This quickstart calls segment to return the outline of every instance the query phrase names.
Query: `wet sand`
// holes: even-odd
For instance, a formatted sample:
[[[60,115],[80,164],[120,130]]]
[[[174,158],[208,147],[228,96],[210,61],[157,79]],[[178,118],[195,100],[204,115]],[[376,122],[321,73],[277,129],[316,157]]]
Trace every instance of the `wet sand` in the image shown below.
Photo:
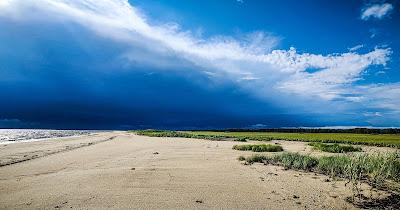
[[[351,204],[346,202],[345,198],[351,195],[351,191],[344,186],[344,182],[326,182],[326,176],[289,170],[284,170],[280,167],[257,164],[251,165],[244,165],[236,159],[241,155],[251,155],[253,152],[232,150],[231,146],[240,142],[222,141],[213,141],[197,139],[146,137],[123,132],[110,132],[89,136],[77,137],[72,140],[51,140],[8,145],[1,148],[1,163],[9,161],[11,156],[17,159],[34,152],[40,151],[41,156],[21,162],[0,167],[0,209],[199,209],[357,209]],[[304,142],[280,142],[286,150],[304,152],[309,149]]]

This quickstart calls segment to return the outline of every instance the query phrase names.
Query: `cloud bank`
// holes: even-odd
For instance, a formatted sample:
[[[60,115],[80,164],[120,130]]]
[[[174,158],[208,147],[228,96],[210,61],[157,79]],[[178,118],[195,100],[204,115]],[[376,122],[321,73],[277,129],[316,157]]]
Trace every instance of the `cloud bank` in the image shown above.
[[[287,50],[275,49],[279,39],[261,31],[254,32],[245,37],[237,38],[222,36],[216,36],[209,38],[200,37],[188,30],[183,30],[177,23],[167,23],[159,25],[151,24],[146,16],[126,0],[44,0],[40,1],[30,0],[4,0],[0,5],[0,18],[20,22],[40,22],[62,24],[76,24],[88,29],[98,36],[126,46],[126,50],[120,53],[119,60],[127,66],[136,65],[151,67],[152,71],[168,71],[172,69],[187,69],[188,73],[204,75],[216,84],[222,81],[228,81],[243,90],[263,100],[274,103],[287,108],[290,113],[293,109],[308,113],[368,113],[372,110],[379,110],[380,115],[363,115],[370,119],[387,115],[400,116],[399,100],[400,96],[400,84],[358,84],[363,78],[364,72],[371,67],[384,67],[390,59],[391,48],[377,48],[362,55],[354,51],[324,55],[299,52],[293,47]],[[371,6],[363,11],[362,19],[383,18],[393,7],[389,4]],[[334,108],[326,111],[326,106]]]

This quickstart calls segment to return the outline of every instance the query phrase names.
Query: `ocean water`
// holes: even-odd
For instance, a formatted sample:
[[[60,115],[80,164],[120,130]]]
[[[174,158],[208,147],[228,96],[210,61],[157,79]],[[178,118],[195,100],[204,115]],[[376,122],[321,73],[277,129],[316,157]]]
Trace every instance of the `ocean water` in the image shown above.
[[[93,133],[99,131],[81,130],[56,130],[36,129],[0,129],[0,144],[9,143],[14,143],[24,141],[43,140],[47,138],[65,137],[74,136],[85,135]]]

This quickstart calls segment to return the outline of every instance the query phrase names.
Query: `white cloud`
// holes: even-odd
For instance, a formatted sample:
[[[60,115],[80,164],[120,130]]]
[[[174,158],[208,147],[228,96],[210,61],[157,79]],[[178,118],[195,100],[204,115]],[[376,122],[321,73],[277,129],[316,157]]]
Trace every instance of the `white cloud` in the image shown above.
[[[366,20],[370,19],[371,18],[381,19],[389,14],[393,9],[393,8],[392,4],[388,3],[383,3],[385,4],[375,4],[367,7],[363,9],[361,15],[361,19]]]
[[[380,34],[379,30],[375,28],[373,28],[369,30],[370,36],[371,39],[376,37],[376,36]]]
[[[369,67],[373,65],[386,65],[391,53],[390,49],[377,48],[367,54],[360,54],[353,51],[363,46],[357,46],[346,53],[325,55],[306,53],[300,53],[293,47],[288,50],[273,50],[277,45],[280,39],[260,31],[252,33],[241,39],[221,36],[205,39],[188,31],[181,30],[178,24],[151,25],[143,14],[125,0],[43,0],[39,1],[33,0],[8,0],[6,4],[0,4],[0,17],[11,18],[20,21],[32,21],[32,20],[76,23],[88,28],[98,35],[124,44],[131,47],[132,51],[126,52],[121,56],[128,62],[142,63],[146,65],[152,65],[160,69],[164,67],[177,67],[176,58],[185,61],[185,65],[190,65],[207,75],[213,80],[228,79],[260,97],[278,100],[282,94],[310,99],[314,101],[342,101],[346,104],[359,104],[365,102],[362,106],[368,108],[378,107],[393,110],[400,110],[399,94],[400,90],[398,84],[359,86],[353,83],[362,78],[362,73]],[[366,18],[371,16],[383,17],[382,9],[367,10],[364,11]],[[382,91],[391,93],[386,97],[382,97]],[[309,72],[308,69],[318,69],[314,72]],[[393,89],[399,91],[397,94]]]
[[[386,72],[382,70],[378,71],[375,73],[375,76],[382,75],[386,74]]]
[[[368,117],[382,117],[382,114],[379,112],[366,112],[362,114],[365,116]]]
[[[238,80],[245,80],[249,81],[261,79],[250,75],[244,75],[243,77]]]
[[[0,1],[0,7],[4,7],[9,6],[9,5],[11,1],[12,0],[4,0]]]
[[[356,51],[364,47],[364,45],[362,44],[360,44],[355,46],[347,49],[349,49],[349,51]]]
[[[356,87],[355,92],[359,92],[364,94],[364,98],[363,102],[367,103],[370,108],[389,110],[392,113],[400,114],[400,83],[394,83],[392,84],[377,84],[361,86]]]
[[[348,85],[360,79],[362,72],[371,65],[385,65],[391,52],[390,49],[376,49],[373,51],[362,55],[352,52],[339,55],[326,55],[328,56],[304,54],[299,55],[292,49],[293,53],[286,54],[286,59],[280,64],[283,69],[293,69],[296,73],[291,75],[287,80],[277,85],[280,89],[298,94],[319,96],[320,97],[329,100],[343,98],[349,91]],[[320,70],[313,73],[308,73],[306,70],[311,67],[316,68],[320,68]]]

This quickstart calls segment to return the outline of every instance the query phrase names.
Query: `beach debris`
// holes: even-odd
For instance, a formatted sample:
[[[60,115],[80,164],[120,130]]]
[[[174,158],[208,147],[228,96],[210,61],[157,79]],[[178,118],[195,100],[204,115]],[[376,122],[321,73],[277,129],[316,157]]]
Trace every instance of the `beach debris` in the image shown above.
[[[61,207],[69,202],[67,201],[63,202],[61,205],[57,205],[53,208],[59,209],[57,208],[63,208]]]
[[[131,170],[135,170],[134,166],[133,168],[129,169]]]
[[[203,203],[203,201],[201,200],[197,200],[194,202],[199,203]]]
[[[157,152],[152,153],[156,155],[160,153]]]
[[[300,197],[296,195],[293,195],[294,200],[295,199],[298,199]]]

